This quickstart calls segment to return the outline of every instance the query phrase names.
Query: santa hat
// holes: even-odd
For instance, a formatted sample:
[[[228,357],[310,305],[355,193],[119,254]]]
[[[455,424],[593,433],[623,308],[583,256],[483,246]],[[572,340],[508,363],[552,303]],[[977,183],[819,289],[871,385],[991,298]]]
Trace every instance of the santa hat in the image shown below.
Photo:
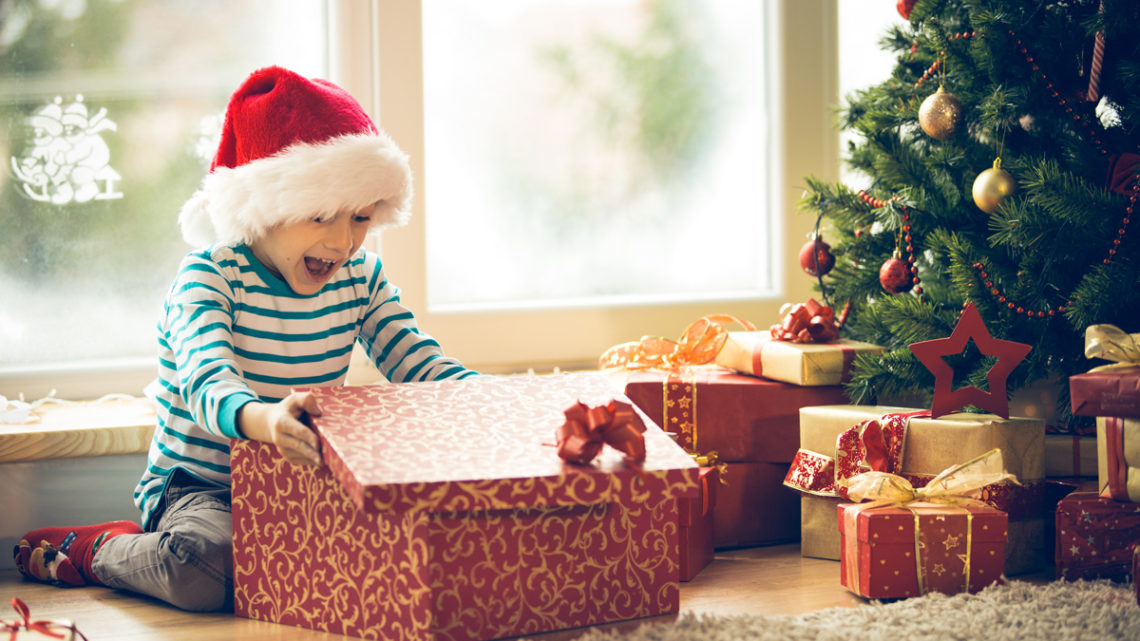
[[[323,79],[308,79],[280,67],[267,67],[253,72],[230,99],[216,156],[199,190],[182,206],[179,219],[184,239],[196,246],[216,242],[251,242],[273,227],[346,211],[356,212],[373,207],[373,229],[403,225],[410,215],[412,177],[407,155],[399,149],[389,136],[377,128],[358,102],[345,90]]]

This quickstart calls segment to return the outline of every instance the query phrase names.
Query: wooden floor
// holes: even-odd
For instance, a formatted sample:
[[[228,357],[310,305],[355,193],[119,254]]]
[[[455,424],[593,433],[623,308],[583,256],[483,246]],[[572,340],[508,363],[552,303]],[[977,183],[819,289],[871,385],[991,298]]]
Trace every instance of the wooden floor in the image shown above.
[[[33,619],[70,619],[90,641],[109,639],[120,641],[244,640],[337,641],[348,637],[239,618],[226,614],[190,614],[152,600],[101,588],[61,588],[23,581],[14,569],[0,570],[0,621],[13,621],[18,616],[7,609],[12,597],[18,597],[29,606]],[[849,606],[866,602],[839,585],[839,562],[800,557],[798,544],[723,551],[694,580],[681,584],[681,611],[722,614],[795,614],[836,606]],[[568,641],[582,635],[587,629],[576,629],[527,637],[543,641]],[[636,621],[612,624],[608,628],[631,629],[647,621],[671,621],[675,614]]]

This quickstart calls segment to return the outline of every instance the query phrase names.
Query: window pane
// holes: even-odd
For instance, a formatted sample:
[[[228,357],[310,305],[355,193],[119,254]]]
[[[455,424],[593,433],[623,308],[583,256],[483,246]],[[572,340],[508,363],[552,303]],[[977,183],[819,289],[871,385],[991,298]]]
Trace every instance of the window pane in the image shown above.
[[[211,160],[228,96],[253,68],[279,63],[311,76],[325,74],[324,8],[317,1],[119,0],[7,0],[0,23],[0,147],[8,170],[0,178],[0,369],[109,358],[150,357],[155,353],[155,327],[161,302],[182,256],[191,248],[182,242],[177,222],[178,210],[199,184]]]
[[[714,0],[519,0],[473,3],[460,0],[423,2],[425,110],[425,191],[429,307],[436,309],[504,305],[602,304],[764,295],[772,291],[773,212],[769,212],[771,144],[764,2]]]

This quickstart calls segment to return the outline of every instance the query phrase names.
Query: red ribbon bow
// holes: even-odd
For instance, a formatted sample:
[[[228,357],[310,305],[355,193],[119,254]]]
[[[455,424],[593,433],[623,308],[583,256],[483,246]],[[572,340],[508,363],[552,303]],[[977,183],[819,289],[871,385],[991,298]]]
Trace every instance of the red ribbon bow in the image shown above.
[[[828,343],[839,339],[839,326],[833,308],[819,303],[812,298],[806,302],[793,305],[785,305],[780,312],[783,316],[782,322],[769,328],[773,340],[803,343]]]
[[[63,631],[54,631],[61,630],[69,631],[86,641],[86,636],[76,629],[73,623],[45,620],[31,620],[30,611],[26,604],[18,598],[13,598],[11,602],[13,607],[23,620],[10,622],[0,620],[0,630],[10,631],[9,641],[15,641],[21,629],[25,629],[31,632],[36,632],[49,637],[61,639],[67,638]]]
[[[624,454],[628,462],[636,465],[644,461],[646,454],[643,434],[646,428],[641,418],[629,403],[612,399],[607,405],[589,406],[579,401],[563,412],[567,420],[556,430],[558,454],[565,461],[582,465],[590,463],[598,454],[604,445],[608,444]]]

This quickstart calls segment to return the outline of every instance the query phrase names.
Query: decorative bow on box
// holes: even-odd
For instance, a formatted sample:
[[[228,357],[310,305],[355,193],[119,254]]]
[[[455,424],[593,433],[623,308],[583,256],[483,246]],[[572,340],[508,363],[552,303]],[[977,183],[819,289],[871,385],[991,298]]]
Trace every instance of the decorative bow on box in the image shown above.
[[[781,307],[780,313],[783,318],[782,323],[770,326],[771,337],[775,340],[804,343],[828,343],[838,340],[840,323],[836,318],[833,308],[819,303],[812,298],[805,303],[787,304]]]
[[[699,318],[687,327],[678,341],[647,336],[638,341],[623,343],[612,347],[605,351],[599,359],[599,369],[615,368],[676,370],[682,367],[712,363],[726,342],[728,333],[727,325],[735,323],[750,331],[755,331],[755,326],[734,316],[725,314],[714,314]]]
[[[1140,366],[1140,333],[1129,334],[1115,326],[1107,324],[1090,325],[1086,330],[1084,354],[1088,358],[1099,358],[1114,362],[1095,368],[1091,371],[1101,371],[1126,367]]]
[[[627,462],[638,467],[646,458],[644,439],[645,425],[630,403],[614,400],[605,405],[589,406],[579,401],[564,411],[565,421],[556,431],[557,453],[564,461],[584,465],[590,463],[600,452],[606,443],[624,454]]]
[[[929,416],[929,411],[921,410],[916,412],[887,414],[878,419],[865,420],[846,430],[837,437],[834,457],[802,449],[797,452],[783,484],[797,490],[816,495],[849,498],[846,480],[862,472],[873,471],[900,474],[907,426],[912,417]]]

